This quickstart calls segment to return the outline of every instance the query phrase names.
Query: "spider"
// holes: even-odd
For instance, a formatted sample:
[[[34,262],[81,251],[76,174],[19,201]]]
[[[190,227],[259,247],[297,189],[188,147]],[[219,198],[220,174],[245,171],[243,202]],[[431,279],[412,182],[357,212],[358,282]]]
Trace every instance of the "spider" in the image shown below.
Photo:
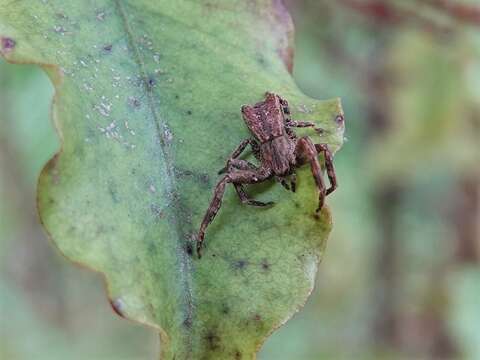
[[[316,128],[314,123],[303,121],[295,121],[291,119],[288,102],[276,94],[267,92],[265,96],[265,100],[252,106],[244,105],[241,110],[245,122],[253,136],[242,141],[230,156],[225,166],[218,174],[225,174],[216,185],[213,197],[201,223],[197,238],[197,253],[200,258],[206,230],[220,209],[227,183],[233,185],[242,203],[253,206],[262,207],[272,205],[273,201],[265,203],[250,198],[245,190],[244,185],[259,183],[273,178],[279,182],[288,190],[295,192],[296,188],[295,169],[309,162],[319,195],[319,200],[316,212],[321,211],[326,197],[338,187],[331,154],[326,144],[314,144],[308,136],[298,137],[293,130],[294,127],[311,127],[321,134],[322,129]],[[259,166],[238,158],[249,144],[255,157],[260,162]],[[322,176],[321,168],[318,158],[319,153],[324,153],[326,171],[329,179],[330,187],[326,189]],[[338,115],[335,122],[343,124],[344,119],[342,115]],[[291,180],[290,186],[285,180],[288,176]]]

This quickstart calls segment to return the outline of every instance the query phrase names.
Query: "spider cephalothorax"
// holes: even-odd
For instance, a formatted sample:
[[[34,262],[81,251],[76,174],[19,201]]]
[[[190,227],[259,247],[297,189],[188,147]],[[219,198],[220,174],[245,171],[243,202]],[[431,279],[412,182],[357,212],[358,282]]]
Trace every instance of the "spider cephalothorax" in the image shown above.
[[[309,162],[319,193],[319,202],[316,212],[320,211],[323,206],[325,197],[336,189],[337,183],[332,160],[332,156],[326,144],[314,144],[308,136],[298,137],[293,130],[294,127],[311,127],[322,133],[322,129],[316,128],[313,122],[297,121],[291,120],[288,102],[277,95],[272,93],[266,93],[265,100],[252,106],[246,105],[241,109],[244,120],[251,133],[252,137],[242,141],[229,158],[226,165],[220,172],[223,176],[216,185],[213,198],[201,224],[197,239],[197,252],[200,257],[206,229],[213,220],[220,208],[226,185],[232,183],[242,203],[254,206],[265,206],[272,205],[272,202],[265,203],[251,199],[247,194],[244,188],[244,184],[254,184],[274,178],[286,188],[295,192],[296,187],[295,174],[295,169]],[[255,157],[260,162],[259,166],[247,161],[238,158],[249,144]],[[330,187],[326,189],[322,176],[321,167],[317,156],[324,153],[326,171],[330,182]],[[335,121],[343,123],[343,116],[339,115]],[[291,181],[290,185],[285,181],[288,176]]]

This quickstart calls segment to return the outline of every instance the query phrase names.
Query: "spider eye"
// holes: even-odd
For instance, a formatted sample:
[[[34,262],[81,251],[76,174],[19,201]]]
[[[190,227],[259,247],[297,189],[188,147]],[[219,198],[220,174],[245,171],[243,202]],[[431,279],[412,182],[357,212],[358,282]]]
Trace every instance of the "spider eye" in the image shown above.
[[[344,123],[344,116],[342,115],[337,115],[335,119],[335,122],[340,125]]]
[[[289,115],[290,113],[290,111],[288,107],[283,107],[283,111],[285,115],[286,114]]]

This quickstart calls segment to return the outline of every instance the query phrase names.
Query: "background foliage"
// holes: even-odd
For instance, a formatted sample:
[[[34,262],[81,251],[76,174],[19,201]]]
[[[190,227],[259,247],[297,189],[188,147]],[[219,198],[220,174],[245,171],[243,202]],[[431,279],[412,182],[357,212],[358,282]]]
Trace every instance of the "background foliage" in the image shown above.
[[[480,11],[473,7],[474,1],[325,1],[293,1],[289,3],[296,25],[295,78],[306,93],[319,98],[342,97],[346,115],[349,141],[335,159],[341,187],[329,200],[336,221],[320,271],[316,290],[305,309],[269,339],[260,354],[259,359],[388,358],[480,358],[480,174],[478,169],[480,130]],[[52,249],[38,224],[35,208],[35,183],[39,170],[59,145],[48,118],[52,89],[45,75],[35,68],[0,63],[0,317],[0,357],[10,359],[151,359],[157,356],[157,335],[145,328],[116,318],[107,303],[100,279],[92,273],[73,267]]]

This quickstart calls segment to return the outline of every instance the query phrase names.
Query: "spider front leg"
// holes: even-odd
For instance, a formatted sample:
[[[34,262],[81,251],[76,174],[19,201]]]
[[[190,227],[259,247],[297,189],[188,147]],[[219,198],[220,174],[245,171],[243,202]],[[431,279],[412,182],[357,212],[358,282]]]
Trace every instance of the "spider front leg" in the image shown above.
[[[319,212],[323,207],[326,195],[327,194],[321,172],[321,167],[317,157],[318,154],[315,146],[311,140],[307,137],[303,137],[298,140],[295,152],[296,157],[299,164],[309,162],[311,166],[311,170],[319,193],[319,203],[316,212]]]
[[[254,154],[258,159],[258,148],[257,144],[254,140],[250,139],[246,139],[242,141],[232,153],[227,161],[227,165],[218,172],[219,175],[228,171],[229,163],[233,160],[239,157],[249,144],[251,145]]]
[[[217,184],[214,191],[214,195],[207,210],[200,227],[197,238],[197,252],[200,259],[201,255],[203,244],[206,230],[209,224],[213,221],[221,206],[227,183],[240,184],[250,184],[257,183],[267,180],[271,175],[271,170],[265,168],[261,168],[257,170],[234,170],[225,175]]]
[[[322,132],[323,134],[324,130],[320,128],[317,128],[315,123],[306,121],[299,121],[289,120],[286,124],[287,127],[295,127],[302,128],[309,127],[313,127],[316,132],[321,134]]]
[[[330,184],[330,188],[326,191],[326,195],[328,195],[334,191],[338,186],[336,175],[333,163],[333,158],[331,153],[329,149],[328,148],[327,144],[315,144],[316,151],[319,153],[323,152],[325,160],[325,165]]]
[[[275,203],[273,202],[268,202],[266,203],[254,200],[249,197],[244,188],[241,184],[233,183],[233,184],[241,202],[247,205],[261,207],[272,205]],[[227,166],[227,171],[230,172],[234,170],[247,170],[258,171],[258,167],[251,163],[247,161],[238,159],[230,159]]]

